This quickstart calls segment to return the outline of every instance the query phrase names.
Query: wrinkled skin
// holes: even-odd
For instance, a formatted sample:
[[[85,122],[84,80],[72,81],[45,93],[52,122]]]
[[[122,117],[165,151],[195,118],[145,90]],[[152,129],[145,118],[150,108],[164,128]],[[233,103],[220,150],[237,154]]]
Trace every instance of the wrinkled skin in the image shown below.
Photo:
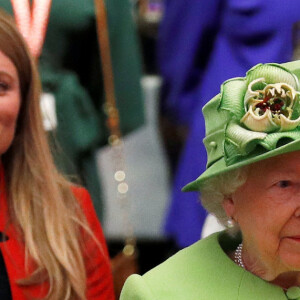
[[[249,166],[247,181],[230,197],[224,200],[223,206],[228,216],[233,218],[239,224],[243,238],[243,250],[242,257],[247,270],[264,279],[285,288],[296,285],[300,286],[300,151],[285,154],[256,163]]]

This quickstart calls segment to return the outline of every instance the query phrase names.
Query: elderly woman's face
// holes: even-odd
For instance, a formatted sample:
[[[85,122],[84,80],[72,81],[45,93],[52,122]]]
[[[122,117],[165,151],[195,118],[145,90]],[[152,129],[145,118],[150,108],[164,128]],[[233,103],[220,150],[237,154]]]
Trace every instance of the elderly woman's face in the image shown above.
[[[248,268],[252,270],[255,274],[267,280],[272,280],[282,273],[293,270],[300,270],[300,152],[293,152],[253,164],[249,168],[249,172],[246,183],[238,189],[234,194],[232,199],[226,200],[225,208],[228,214],[232,216],[238,223],[242,231],[244,247],[244,260]]]
[[[6,152],[11,144],[14,137],[17,119],[20,107],[21,100],[18,75],[16,68],[12,61],[5,55],[0,51],[0,155]]]

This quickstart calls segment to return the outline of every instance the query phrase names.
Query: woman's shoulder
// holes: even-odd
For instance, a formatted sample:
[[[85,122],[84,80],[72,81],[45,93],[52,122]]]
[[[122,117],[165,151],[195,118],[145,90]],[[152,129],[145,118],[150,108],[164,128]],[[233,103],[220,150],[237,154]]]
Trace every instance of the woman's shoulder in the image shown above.
[[[84,214],[89,226],[92,231],[105,247],[106,249],[106,244],[105,242],[101,224],[95,211],[92,199],[87,189],[83,187],[74,185],[71,186],[72,191],[80,206],[80,207]],[[107,252],[106,250],[105,248],[105,252]]]
[[[201,273],[204,267],[206,268],[209,267],[210,262],[207,258],[209,253],[212,257],[219,256],[215,252],[215,248],[219,248],[218,243],[218,238],[219,234],[217,233],[206,238],[201,240],[186,248],[178,252],[174,255],[158,266],[151,270],[143,276],[147,280],[151,280],[155,278],[164,277],[166,274],[176,282],[176,280],[181,280],[187,273],[189,274],[194,272]]]
[[[80,202],[88,202],[90,201],[90,197],[89,193],[86,188],[77,185],[73,185],[72,184],[71,189],[74,195],[79,201]]]
[[[81,208],[89,223],[94,220],[97,220],[98,222],[98,218],[94,208],[93,202],[89,193],[87,189],[83,187],[75,185],[72,185],[71,188],[74,195],[80,205]]]
[[[89,193],[85,188],[77,186],[72,186],[71,188],[74,195],[78,201],[89,225],[89,228],[94,236],[94,239],[88,234],[84,236],[84,256],[87,273],[87,299],[114,299],[113,293],[112,278],[108,250],[102,228],[95,211],[92,200]],[[97,241],[101,244],[99,245],[96,241]]]
[[[151,270],[142,276],[136,275],[131,276],[126,282],[121,296],[121,300],[155,299],[154,298],[163,296],[163,299],[185,299],[187,295],[194,295],[193,299],[204,293],[208,286],[214,286],[214,281],[211,276],[216,272],[215,265],[220,258],[218,239],[219,233],[210,236],[182,250],[155,268]]]
[[[227,256],[226,249],[230,249],[236,240],[230,237],[224,231],[222,232],[213,234],[187,248],[180,251],[163,263],[142,276],[136,275],[131,275],[126,282],[122,291],[120,300],[154,300],[152,299],[169,300],[194,299],[200,300],[215,299],[238,299],[242,300],[259,299],[268,299],[279,300],[286,299],[281,289],[268,283],[237,265]]]

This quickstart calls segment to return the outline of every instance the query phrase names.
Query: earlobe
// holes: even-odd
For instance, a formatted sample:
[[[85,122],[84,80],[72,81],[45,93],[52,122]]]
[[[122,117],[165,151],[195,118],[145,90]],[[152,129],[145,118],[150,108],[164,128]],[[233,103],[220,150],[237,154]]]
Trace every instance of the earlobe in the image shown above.
[[[234,202],[231,197],[227,197],[229,198],[225,198],[222,204],[223,208],[224,208],[225,212],[229,219],[230,218],[235,219],[234,216],[235,211],[235,207]]]

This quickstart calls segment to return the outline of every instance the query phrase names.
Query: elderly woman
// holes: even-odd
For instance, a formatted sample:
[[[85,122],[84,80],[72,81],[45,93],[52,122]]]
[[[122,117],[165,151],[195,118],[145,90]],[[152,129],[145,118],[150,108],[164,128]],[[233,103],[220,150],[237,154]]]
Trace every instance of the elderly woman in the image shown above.
[[[127,280],[121,296],[121,300],[156,299],[170,300],[183,299],[208,299],[270,300],[300,299],[300,96],[299,89],[300,61],[281,65],[273,64],[257,65],[248,72],[245,78],[236,78],[226,81],[221,88],[221,93],[208,102],[203,110],[206,123],[206,136],[204,140],[208,156],[207,169],[202,175],[185,187],[184,191],[200,190],[202,203],[207,210],[215,215],[228,229],[210,236],[181,251],[159,266],[142,276],[134,275]]]
[[[101,227],[96,215],[89,195],[87,191],[68,182],[55,168],[42,124],[40,109],[40,84],[35,62],[11,19],[0,11],[0,299],[12,299],[21,300],[30,299],[69,300],[114,299],[111,272],[106,246]]]

